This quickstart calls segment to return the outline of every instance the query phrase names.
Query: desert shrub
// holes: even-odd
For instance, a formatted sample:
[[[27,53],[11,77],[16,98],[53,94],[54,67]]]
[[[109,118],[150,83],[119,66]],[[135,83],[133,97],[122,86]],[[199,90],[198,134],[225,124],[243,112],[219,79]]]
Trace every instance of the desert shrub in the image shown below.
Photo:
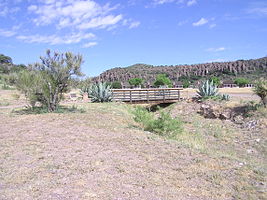
[[[180,120],[176,118],[172,118],[169,112],[160,111],[158,117],[157,117],[152,113],[141,107],[138,107],[133,111],[134,119],[137,123],[138,122],[145,131],[149,131],[155,133],[159,135],[164,136],[171,138],[173,138],[178,134],[182,132],[182,124]]]
[[[40,106],[42,107],[37,107],[31,108],[33,107],[28,107],[21,109],[16,109],[12,110],[12,113],[19,114],[19,115],[36,114],[44,114],[49,113],[46,106]],[[71,107],[65,106],[58,106],[54,113],[84,113],[87,111],[82,108],[78,108],[77,106],[73,105]]]
[[[190,85],[190,81],[188,80],[184,80],[183,83],[183,88],[188,88]]]
[[[245,78],[236,78],[234,82],[236,84],[240,87],[244,87],[245,85],[249,83],[249,80]]]
[[[111,90],[111,86],[109,84],[100,82],[99,83],[93,84],[88,90],[88,97],[91,98],[92,102],[108,102],[112,101],[112,94],[110,88]]]
[[[1,88],[3,89],[1,90],[13,90],[13,88],[8,85],[5,83],[4,83]]]
[[[253,88],[254,93],[260,97],[262,102],[265,107],[266,107],[267,103],[267,80],[263,79],[260,79],[260,80],[256,82],[254,89]]]
[[[122,87],[122,86],[121,82],[117,81],[111,83],[111,88],[116,89],[121,89]]]
[[[160,75],[157,75],[155,83],[154,81],[154,86],[158,87],[163,86],[165,86],[172,87],[172,83],[170,79],[168,78],[166,74],[159,74]]]
[[[143,84],[144,80],[141,78],[131,78],[133,79],[129,79],[129,81],[128,81],[131,86],[139,86]]]
[[[57,108],[63,96],[62,94],[68,90],[71,77],[82,76],[81,69],[81,65],[83,61],[81,55],[75,55],[71,52],[61,53],[55,52],[52,56],[50,50],[47,50],[45,58],[40,56],[41,62],[29,66],[29,70],[22,71],[19,76],[17,84],[18,89],[22,91],[29,100],[31,105],[34,106],[37,101],[41,103],[44,106],[46,106],[49,112],[54,112]]]
[[[211,77],[209,80],[210,82],[213,81],[214,85],[219,86],[221,83],[220,78],[216,77]]]

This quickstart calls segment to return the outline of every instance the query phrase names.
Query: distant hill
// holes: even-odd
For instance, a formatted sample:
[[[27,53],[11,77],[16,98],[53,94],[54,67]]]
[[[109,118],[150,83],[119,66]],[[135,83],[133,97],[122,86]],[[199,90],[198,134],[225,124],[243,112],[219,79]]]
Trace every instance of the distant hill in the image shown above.
[[[237,77],[246,77],[252,81],[260,77],[267,77],[267,57],[262,57],[264,58],[245,60],[239,60],[231,62],[216,62],[200,64],[188,65],[155,66],[144,64],[136,64],[128,67],[122,68],[113,68],[102,73],[97,77],[92,78],[95,82],[100,81],[110,82],[119,81],[127,85],[129,79],[139,77],[144,79],[148,85],[152,85],[155,80],[156,74],[167,74],[170,79],[176,84],[185,80],[189,80],[193,84],[197,81],[208,78],[212,76],[217,76],[221,78],[221,80],[233,80]]]

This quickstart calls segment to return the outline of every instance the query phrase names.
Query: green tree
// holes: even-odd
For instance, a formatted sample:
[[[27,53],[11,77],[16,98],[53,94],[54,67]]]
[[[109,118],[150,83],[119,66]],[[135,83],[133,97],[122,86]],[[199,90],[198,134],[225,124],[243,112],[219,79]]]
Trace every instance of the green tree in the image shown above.
[[[0,64],[12,64],[12,58],[8,56],[3,55],[5,54],[0,54]]]
[[[160,75],[157,75],[155,83],[154,81],[154,86],[158,87],[161,86],[165,86],[172,87],[172,83],[170,79],[168,78],[166,74],[159,74]]]
[[[255,94],[256,94],[260,97],[262,102],[265,107],[266,107],[267,103],[267,80],[263,79],[261,79],[257,81],[253,90]]]
[[[240,87],[244,87],[245,85],[249,83],[249,80],[245,78],[236,78],[234,82],[236,84]]]
[[[181,83],[183,84],[183,88],[187,88],[191,85],[190,84],[189,80],[185,80]]]
[[[211,77],[209,80],[210,82],[213,81],[214,85],[219,86],[221,83],[221,81],[219,77]]]
[[[50,50],[47,50],[47,55],[44,57],[40,57],[41,62],[29,66],[30,71],[25,72],[26,74],[22,73],[19,77],[18,84],[18,88],[22,90],[25,94],[35,100],[40,102],[47,107],[49,112],[52,112],[56,110],[60,101],[62,98],[62,94],[68,90],[69,84],[71,77],[82,76],[81,69],[81,65],[83,62],[82,56],[80,54],[76,55],[70,52],[62,53],[55,52],[52,56]],[[29,84],[29,80],[33,80],[34,85]]]
[[[117,81],[111,83],[111,88],[114,89],[121,89],[122,87],[121,82]]]
[[[130,85],[134,86],[138,86],[143,85],[141,84],[145,81],[141,78],[131,78],[133,79],[129,79],[129,81],[128,81]]]

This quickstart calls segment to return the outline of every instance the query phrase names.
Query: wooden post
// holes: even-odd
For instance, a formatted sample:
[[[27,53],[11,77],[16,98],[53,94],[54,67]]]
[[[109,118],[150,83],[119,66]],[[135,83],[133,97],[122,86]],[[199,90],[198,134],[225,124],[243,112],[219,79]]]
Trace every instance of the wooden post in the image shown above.
[[[149,90],[147,90],[147,102],[149,102]]]
[[[132,103],[132,91],[130,91],[130,103]]]
[[[180,90],[178,88],[178,100],[180,100]]]
[[[165,90],[163,88],[163,102],[165,102]]]

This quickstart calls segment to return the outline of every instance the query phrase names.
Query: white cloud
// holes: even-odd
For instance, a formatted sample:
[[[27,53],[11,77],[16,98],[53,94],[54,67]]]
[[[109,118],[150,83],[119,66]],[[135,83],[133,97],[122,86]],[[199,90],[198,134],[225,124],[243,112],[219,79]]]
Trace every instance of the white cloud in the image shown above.
[[[267,2],[265,1],[253,1],[255,2],[251,2],[249,5],[249,9],[248,7],[247,12],[249,14],[261,16],[267,16]]]
[[[211,29],[217,26],[217,24],[213,23],[215,24],[210,24],[209,27]]]
[[[195,5],[197,2],[197,0],[153,0],[153,4],[156,5],[160,5],[168,3],[185,4],[183,5],[190,6]]]
[[[193,23],[192,25],[195,26],[200,26],[204,25],[208,23],[208,20],[204,18],[202,18],[198,21]]]
[[[267,7],[256,7],[258,8],[253,8],[248,10],[248,13],[253,14],[263,15],[267,15]]]
[[[205,51],[214,52],[219,52],[224,51],[227,49],[224,47],[221,47],[217,48],[210,48]]]
[[[197,0],[190,0],[187,2],[187,6],[191,6],[197,4]]]
[[[188,23],[188,20],[186,20],[178,22],[178,26],[180,26],[184,25]]]
[[[33,4],[28,7],[28,11],[36,15],[35,19],[33,20],[35,24],[40,26],[43,25],[55,24],[57,28],[73,27],[77,29],[107,28],[116,24],[124,17],[120,14],[112,14],[110,13],[118,7],[114,6],[112,8],[109,4],[101,5],[95,1],[91,0],[67,0],[69,1],[61,0],[48,0],[44,1],[44,0],[39,4]]]
[[[162,4],[174,2],[176,0],[153,0],[153,3],[156,5],[161,5]]]
[[[109,26],[117,24],[122,18],[122,15],[112,16],[114,15],[110,15],[103,17],[99,17],[91,19],[89,22],[84,22],[79,24],[78,27],[79,29],[83,29],[98,28],[105,28]]]
[[[75,33],[77,34],[65,35],[66,36],[50,35],[46,36],[40,35],[27,35],[29,36],[24,35],[20,35],[16,37],[18,39],[28,43],[43,43],[52,45],[61,44],[73,44],[81,42],[83,40],[93,39],[95,36],[94,34],[90,33]]]
[[[17,33],[15,31],[9,30],[0,29],[0,36],[7,37],[11,37],[15,35]]]
[[[96,42],[90,42],[85,44],[84,43],[83,48],[88,48],[98,45],[98,43]]]
[[[134,21],[136,22],[132,22],[129,26],[129,29],[137,28],[140,24],[140,22],[138,21]]]

